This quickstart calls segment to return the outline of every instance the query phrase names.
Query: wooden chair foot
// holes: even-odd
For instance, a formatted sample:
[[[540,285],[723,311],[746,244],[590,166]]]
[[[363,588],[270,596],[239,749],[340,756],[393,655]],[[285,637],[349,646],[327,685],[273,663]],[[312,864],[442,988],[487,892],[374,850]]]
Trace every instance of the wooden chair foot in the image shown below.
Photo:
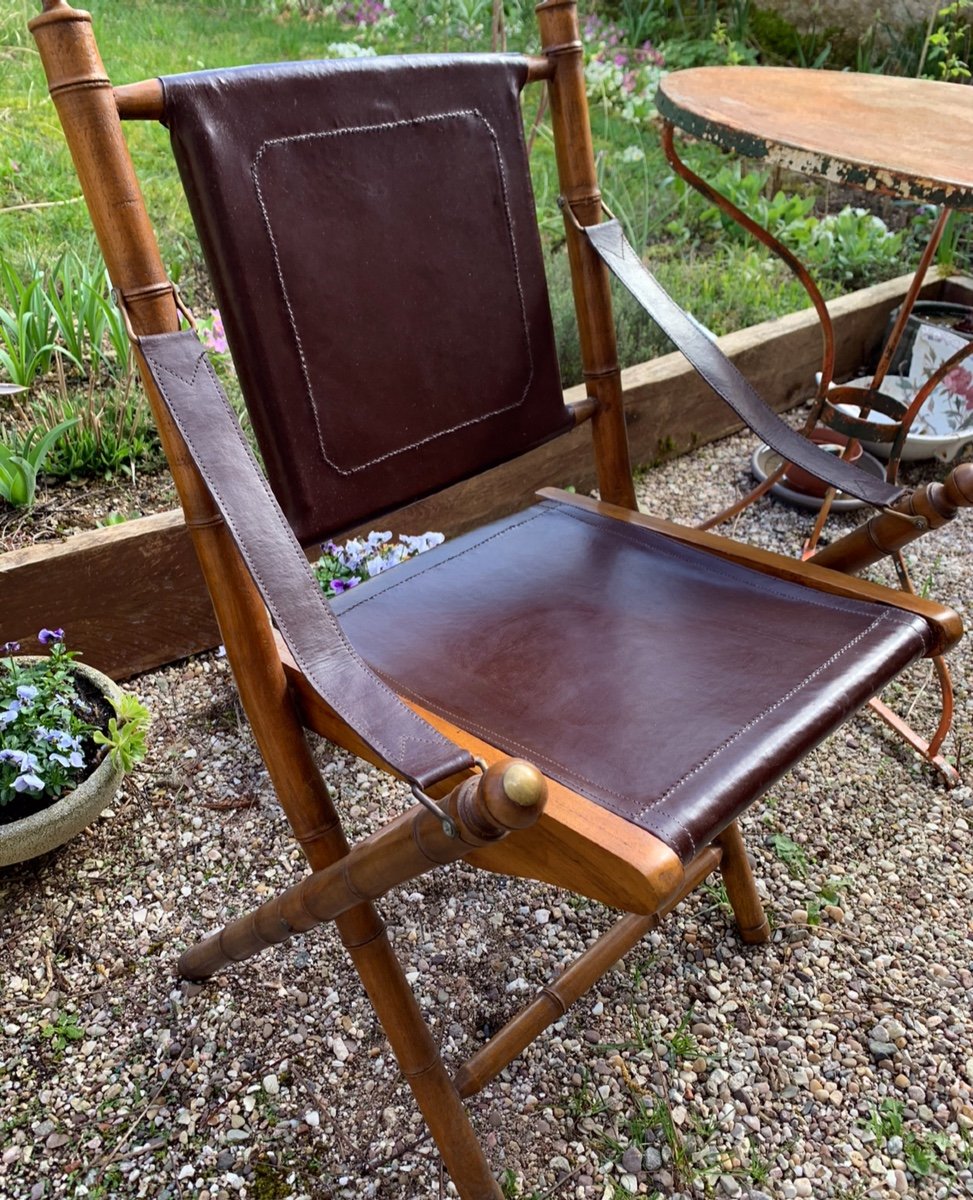
[[[769,941],[771,933],[769,922],[765,918],[760,924],[754,927],[745,929],[738,925],[738,932],[742,941],[747,944],[762,944]]]
[[[769,941],[771,931],[756,886],[738,823],[734,821],[719,836],[717,840],[723,851],[720,867],[729,900],[732,906],[741,939],[748,944],[759,944]]]

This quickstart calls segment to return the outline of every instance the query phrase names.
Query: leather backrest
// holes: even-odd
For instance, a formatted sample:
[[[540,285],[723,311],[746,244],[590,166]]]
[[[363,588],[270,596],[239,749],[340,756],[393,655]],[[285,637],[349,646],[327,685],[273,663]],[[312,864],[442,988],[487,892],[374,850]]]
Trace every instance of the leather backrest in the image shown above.
[[[166,120],[270,482],[299,539],[306,545],[522,453],[570,425],[563,405],[519,105],[527,64],[517,56],[463,55],[341,60],[216,70],[164,79]]]

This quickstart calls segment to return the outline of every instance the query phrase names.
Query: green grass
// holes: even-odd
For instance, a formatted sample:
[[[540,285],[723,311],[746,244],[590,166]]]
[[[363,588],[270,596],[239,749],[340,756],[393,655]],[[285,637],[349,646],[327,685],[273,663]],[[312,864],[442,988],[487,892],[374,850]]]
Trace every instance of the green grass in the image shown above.
[[[333,20],[301,21],[298,16],[274,17],[271,6],[239,0],[235,3],[196,2],[177,3],[153,0],[93,0],[88,5],[106,69],[115,84],[138,81],[146,77],[251,62],[327,57],[329,43],[348,40],[348,30]],[[0,17],[0,117],[5,127],[0,159],[0,211],[18,205],[58,202],[56,206],[0,212],[0,243],[8,255],[52,259],[90,233],[90,225],[53,106],[48,97],[43,69],[26,24],[40,9],[39,0],[8,0]],[[198,262],[197,244],[170,154],[165,129],[152,123],[132,122],[125,130],[170,269],[183,276]]]

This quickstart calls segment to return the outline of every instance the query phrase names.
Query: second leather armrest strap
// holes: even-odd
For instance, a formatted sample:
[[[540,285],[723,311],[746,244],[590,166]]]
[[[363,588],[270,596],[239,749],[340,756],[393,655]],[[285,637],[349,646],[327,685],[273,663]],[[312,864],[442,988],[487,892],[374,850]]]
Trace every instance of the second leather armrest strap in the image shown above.
[[[788,425],[771,409],[737,368],[668,294],[648,270],[624,235],[617,219],[583,228],[596,251],[612,272],[627,288],[696,370],[747,426],[783,458],[829,484],[878,508],[889,506],[904,494],[905,488],[892,485],[821,449]]]

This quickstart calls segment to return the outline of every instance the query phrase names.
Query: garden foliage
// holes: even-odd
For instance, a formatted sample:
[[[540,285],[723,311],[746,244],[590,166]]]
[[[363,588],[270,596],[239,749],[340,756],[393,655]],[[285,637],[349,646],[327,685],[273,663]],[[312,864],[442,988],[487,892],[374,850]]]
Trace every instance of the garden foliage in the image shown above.
[[[97,700],[80,687],[74,661],[78,655],[66,647],[63,629],[41,629],[37,639],[48,648],[48,656],[37,659],[19,656],[19,645],[7,642],[0,650],[0,792],[0,822],[4,808],[20,798],[52,803],[91,773],[99,759],[98,745],[104,746],[117,764],[126,771],[143,756],[149,713],[133,694],[123,693],[112,701],[116,715],[107,717]]]

